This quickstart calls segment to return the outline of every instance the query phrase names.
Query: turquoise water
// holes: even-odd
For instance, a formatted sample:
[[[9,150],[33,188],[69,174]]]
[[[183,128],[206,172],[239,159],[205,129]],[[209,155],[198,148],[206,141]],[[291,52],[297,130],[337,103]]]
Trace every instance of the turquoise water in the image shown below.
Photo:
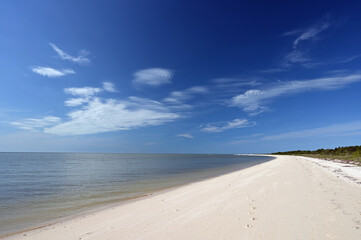
[[[162,189],[176,186],[221,174],[231,170],[244,168],[270,160],[272,157],[256,156],[205,154],[94,154],[72,153],[0,153],[0,235],[22,230],[102,206],[142,195]]]

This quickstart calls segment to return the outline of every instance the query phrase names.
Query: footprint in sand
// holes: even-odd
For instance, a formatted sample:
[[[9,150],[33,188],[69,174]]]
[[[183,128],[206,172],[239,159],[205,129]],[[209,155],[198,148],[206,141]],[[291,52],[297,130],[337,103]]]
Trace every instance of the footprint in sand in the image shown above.
[[[249,204],[250,205],[252,210],[255,210],[256,208],[256,207],[252,205],[255,203],[255,200],[252,199]],[[249,215],[253,215],[256,213],[253,211],[249,211]],[[254,226],[250,224],[245,225],[248,227],[246,228],[251,228]],[[252,221],[256,221],[257,219],[256,217],[252,217],[251,219]]]

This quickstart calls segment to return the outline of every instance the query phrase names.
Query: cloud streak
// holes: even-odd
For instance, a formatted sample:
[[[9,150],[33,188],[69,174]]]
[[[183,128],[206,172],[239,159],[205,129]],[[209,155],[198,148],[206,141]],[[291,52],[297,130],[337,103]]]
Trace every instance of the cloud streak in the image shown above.
[[[253,122],[251,122],[246,119],[234,119],[234,120],[224,123],[215,123],[207,124],[206,127],[202,128],[201,130],[205,132],[216,133],[222,132],[228,130],[237,128],[241,128],[253,126],[256,124]]]
[[[177,136],[186,138],[191,139],[195,138],[194,137],[193,135],[186,133],[181,134],[177,135]]]
[[[356,135],[361,135],[361,121],[355,121],[357,122],[352,122],[332,125],[324,127],[295,131],[287,132],[279,134],[266,136],[260,139],[263,140],[276,140],[285,139],[298,138],[321,137],[339,136]]]
[[[330,23],[327,21],[322,21],[312,26],[301,32],[301,34],[294,40],[293,44],[293,48],[296,48],[298,44],[300,44],[302,41],[311,40],[317,39],[318,35],[330,27]],[[285,35],[291,35],[292,31],[290,32],[283,34]],[[297,31],[293,31],[293,33],[297,33]]]
[[[94,95],[103,91],[103,89],[99,88],[88,87],[84,87],[80,88],[73,87],[71,88],[65,88],[64,91],[66,93],[75,96],[86,97],[90,97]]]
[[[208,93],[208,88],[203,86],[196,86],[189,88],[182,91],[174,91],[170,93],[168,97],[163,100],[166,102],[176,104],[180,104],[184,101],[189,99],[193,97],[197,94],[204,94]]]
[[[76,73],[71,69],[64,69],[60,70],[49,67],[35,66],[37,67],[33,67],[32,70],[33,72],[42,76],[53,78],[57,77],[61,77],[67,75]]]
[[[297,36],[293,43],[293,48],[284,58],[283,63],[283,67],[285,68],[289,67],[293,64],[299,64],[303,66],[308,68],[316,66],[317,64],[312,63],[312,59],[308,55],[307,53],[310,48],[310,45],[305,43],[319,39],[320,34],[329,28],[331,25],[328,19],[323,19],[325,20],[320,21],[306,29],[302,30],[298,29],[287,32],[282,35],[285,36]]]
[[[108,92],[117,92],[117,90],[113,83],[109,82],[103,82],[103,89]]]
[[[89,98],[85,97],[83,98],[71,98],[66,100],[64,104],[66,105],[64,106],[74,107],[82,105],[88,102],[89,100]]]
[[[61,119],[57,117],[51,116],[47,116],[43,118],[27,118],[21,121],[13,122],[9,123],[12,125],[24,130],[32,130],[32,131],[36,130],[40,130],[44,128],[45,127],[51,126],[57,124],[61,122]]]
[[[294,50],[285,56],[285,60],[286,64],[293,63],[304,63],[310,61],[310,58],[306,56],[306,54],[305,53],[298,50]]]
[[[299,81],[294,81],[284,82],[278,83],[268,88],[260,89],[254,89],[248,90],[243,93],[236,96],[232,98],[230,102],[230,106],[235,106],[239,107],[245,111],[250,113],[254,115],[264,111],[266,108],[264,105],[270,100],[281,96],[293,94],[307,91],[316,90],[334,90],[345,86],[352,83],[361,82],[361,75],[357,74],[353,75],[341,76]]]
[[[58,55],[60,59],[64,60],[68,60],[75,63],[82,64],[87,64],[91,62],[89,58],[88,58],[85,56],[89,53],[88,52],[84,50],[80,51],[78,56],[76,57],[72,56],[69,54],[65,52],[59,48],[54,44],[53,43],[49,43],[49,44]]]
[[[146,85],[156,87],[165,84],[167,84],[171,83],[171,79],[173,75],[172,71],[168,69],[160,68],[149,68],[151,69],[146,69],[140,70],[135,73],[134,74],[134,78],[131,82],[136,86]]]

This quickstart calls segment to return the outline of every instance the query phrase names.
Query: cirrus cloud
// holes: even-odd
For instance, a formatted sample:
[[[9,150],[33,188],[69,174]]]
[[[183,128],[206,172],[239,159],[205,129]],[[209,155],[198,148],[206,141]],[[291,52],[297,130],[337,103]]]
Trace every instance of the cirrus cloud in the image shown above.
[[[249,120],[245,119],[235,119],[233,120],[228,122],[218,123],[211,123],[206,125],[206,127],[202,128],[202,131],[214,133],[222,132],[228,130],[236,128],[241,128],[253,126],[255,125],[255,122],[250,122]]]
[[[170,93],[168,97],[163,99],[166,102],[176,104],[180,104],[185,100],[187,100],[193,97],[194,95],[199,94],[204,94],[208,93],[208,88],[203,86],[196,86],[180,91],[174,91]]]
[[[162,68],[148,68],[150,69],[145,69],[137,71],[134,75],[134,80],[133,78],[132,83],[135,85],[146,85],[155,87],[158,86],[171,83],[171,79],[173,74],[171,70]]]
[[[286,132],[278,134],[265,136],[260,139],[263,140],[272,140],[287,139],[296,138],[325,137],[338,136],[357,135],[361,135],[361,121],[356,121],[354,122],[350,122],[338,124],[331,125],[323,127],[308,129],[301,130],[297,131]]]
[[[191,139],[195,138],[194,137],[193,135],[186,133],[181,134],[177,135],[177,136],[186,138]]]
[[[57,125],[50,127],[44,129],[44,132],[59,135],[78,135],[91,134],[124,130],[129,130],[141,127],[159,125],[176,119],[181,116],[176,113],[171,112],[167,107],[160,103],[149,99],[130,98],[126,100],[122,100],[108,99],[104,100],[99,98],[94,98],[89,101],[88,104],[81,109],[73,111],[67,114],[69,119]]]
[[[108,92],[117,92],[117,90],[113,83],[109,82],[103,82],[103,89]]]
[[[32,70],[33,72],[38,74],[42,76],[54,78],[52,77],[61,77],[67,75],[76,73],[71,69],[64,69],[60,70],[49,67],[35,66],[37,67],[33,67]]]
[[[65,93],[76,96],[85,97],[89,97],[101,92],[102,92],[102,90],[101,88],[85,87],[78,88],[74,87],[70,88],[65,88],[64,91]]]
[[[245,111],[253,115],[263,112],[266,108],[264,105],[270,100],[281,96],[293,94],[307,91],[316,90],[334,90],[345,86],[352,83],[361,82],[361,75],[357,74],[352,74],[354,75],[349,75],[333,77],[320,78],[308,80],[296,81],[280,82],[273,85],[267,88],[261,89],[254,89],[248,90],[243,93],[233,97],[230,102],[230,106],[236,106],[241,108]]]
[[[319,34],[325,30],[330,27],[330,23],[327,21],[321,21],[303,31],[298,31],[294,30],[284,34],[285,35],[292,35],[299,34],[299,36],[295,39],[293,44],[293,48],[296,48],[299,43],[306,40],[313,40],[317,38]]]
[[[10,124],[24,130],[40,130],[44,128],[45,127],[51,126],[57,124],[61,122],[61,119],[57,117],[51,116],[47,116],[43,118],[27,118],[20,121],[12,122]]]
[[[59,58],[63,60],[67,60],[71,61],[75,63],[81,64],[85,64],[90,63],[90,59],[85,56],[89,53],[88,52],[84,50],[80,51],[78,56],[76,57],[72,56],[69,54],[65,52],[59,48],[54,44],[53,43],[49,43],[49,44],[58,55]]]

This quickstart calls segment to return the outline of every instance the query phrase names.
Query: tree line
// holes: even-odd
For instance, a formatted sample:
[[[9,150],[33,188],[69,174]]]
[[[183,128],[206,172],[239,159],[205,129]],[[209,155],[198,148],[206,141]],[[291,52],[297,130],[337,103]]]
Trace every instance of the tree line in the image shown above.
[[[296,150],[294,151],[278,152],[272,154],[283,155],[299,155],[312,156],[324,158],[338,158],[342,160],[353,160],[360,161],[361,163],[361,145],[359,146],[355,145],[357,146],[338,147],[333,149],[323,149],[323,148],[312,151],[308,150]]]

